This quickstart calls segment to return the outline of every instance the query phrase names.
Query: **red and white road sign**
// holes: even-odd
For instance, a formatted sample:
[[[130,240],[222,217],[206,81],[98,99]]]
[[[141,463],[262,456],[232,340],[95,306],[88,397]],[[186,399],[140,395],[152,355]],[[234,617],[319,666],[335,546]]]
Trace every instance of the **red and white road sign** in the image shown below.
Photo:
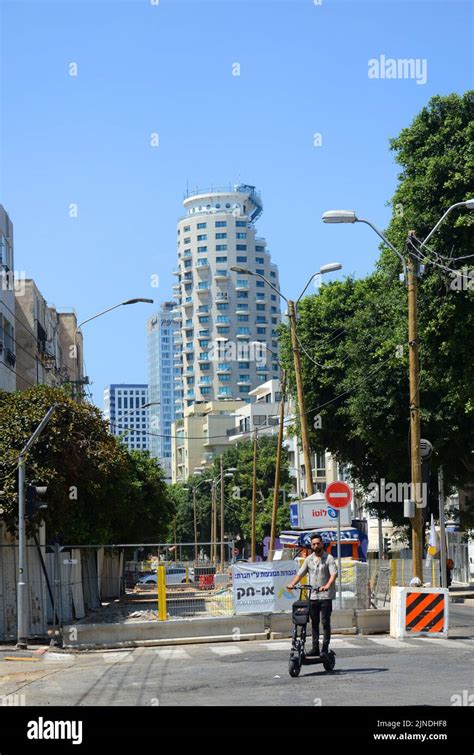
[[[329,484],[325,492],[326,501],[333,507],[337,509],[340,509],[348,506],[352,499],[352,491],[350,487],[347,483],[340,481],[336,481]]]

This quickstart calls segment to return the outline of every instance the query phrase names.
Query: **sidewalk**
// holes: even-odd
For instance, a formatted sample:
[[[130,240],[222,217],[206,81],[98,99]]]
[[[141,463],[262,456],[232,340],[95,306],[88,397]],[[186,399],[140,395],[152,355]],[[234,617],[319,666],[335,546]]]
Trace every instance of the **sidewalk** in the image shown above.
[[[449,589],[449,593],[451,602],[463,602],[466,600],[470,600],[474,599],[474,583],[452,583]]]

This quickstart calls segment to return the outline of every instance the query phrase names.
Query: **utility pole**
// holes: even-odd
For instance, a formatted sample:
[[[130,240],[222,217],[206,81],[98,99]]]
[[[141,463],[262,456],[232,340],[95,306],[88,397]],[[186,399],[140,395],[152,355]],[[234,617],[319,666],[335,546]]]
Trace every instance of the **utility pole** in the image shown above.
[[[276,533],[276,526],[277,512],[279,500],[279,491],[281,468],[281,462],[283,438],[284,426],[284,411],[286,388],[286,376],[284,371],[282,371],[281,392],[279,414],[279,427],[276,453],[275,476],[273,501],[270,538],[269,551],[269,557],[273,557]]]
[[[308,427],[303,388],[300,350],[297,335],[296,310],[294,301],[288,299],[288,316],[290,329],[297,393],[300,421],[303,453],[305,469],[306,487],[306,496],[311,496],[314,492],[311,457],[309,439]]]
[[[420,424],[420,396],[419,385],[420,381],[417,295],[418,282],[419,261],[414,254],[411,239],[416,233],[410,230],[406,244],[408,260],[407,270],[408,274],[408,332],[409,356],[410,427],[411,455],[411,469],[412,495],[415,502],[415,514],[411,520],[412,530],[412,554],[413,576],[423,581],[423,570],[422,557],[423,553],[422,530],[422,507],[423,499],[421,485],[421,454],[420,441],[421,437]]]
[[[256,551],[256,510],[257,488],[257,425],[254,428],[253,453],[253,473],[252,496],[251,523],[251,561],[255,563]]]
[[[196,499],[196,489],[193,485],[193,514],[194,534],[195,556],[195,565],[199,564],[198,563],[198,543],[197,522]]]
[[[220,561],[221,571],[224,572],[225,553],[224,544],[224,497],[225,492],[224,489],[224,470],[223,453],[220,456],[220,474],[221,496],[220,527],[221,552],[220,557]]]
[[[17,648],[27,648],[27,625],[28,611],[26,601],[27,592],[26,555],[26,534],[25,511],[25,467],[26,457],[30,449],[44,430],[58,405],[54,404],[45,415],[23,448],[18,458],[18,572],[17,595]]]
[[[215,558],[214,556],[215,540],[215,533],[214,529],[215,517],[215,505],[216,491],[214,481],[212,481],[211,488],[211,534],[210,557],[210,561],[213,566]]]

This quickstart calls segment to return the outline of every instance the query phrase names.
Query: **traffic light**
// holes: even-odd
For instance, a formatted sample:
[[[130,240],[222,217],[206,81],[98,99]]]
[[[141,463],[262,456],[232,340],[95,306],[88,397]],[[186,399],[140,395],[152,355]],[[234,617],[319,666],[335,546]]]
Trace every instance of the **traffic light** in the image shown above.
[[[48,504],[45,499],[48,488],[44,486],[42,487],[30,485],[26,491],[26,496],[25,517],[32,519],[43,513],[47,510]]]

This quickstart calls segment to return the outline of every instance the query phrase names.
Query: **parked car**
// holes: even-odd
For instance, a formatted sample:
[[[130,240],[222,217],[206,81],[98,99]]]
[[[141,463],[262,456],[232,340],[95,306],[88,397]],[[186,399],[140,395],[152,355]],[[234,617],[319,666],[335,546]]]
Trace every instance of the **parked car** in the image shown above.
[[[167,566],[165,571],[166,579],[166,585],[174,585],[186,583],[186,568],[177,566],[178,567]],[[157,577],[156,573],[143,576],[137,582],[138,585],[142,585],[146,584],[150,585],[157,584]],[[194,581],[194,568],[188,568],[188,579],[190,583]]]

